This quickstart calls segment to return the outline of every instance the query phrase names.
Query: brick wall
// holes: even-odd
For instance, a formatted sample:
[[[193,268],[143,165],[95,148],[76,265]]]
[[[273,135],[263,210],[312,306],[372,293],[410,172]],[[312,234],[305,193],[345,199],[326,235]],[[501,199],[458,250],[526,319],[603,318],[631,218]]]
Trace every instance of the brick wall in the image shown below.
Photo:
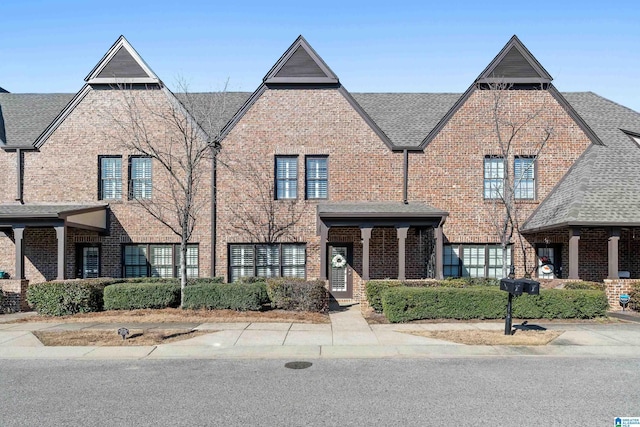
[[[615,280],[605,279],[604,282],[606,287],[606,291],[607,297],[609,301],[610,309],[615,311],[622,310],[622,307],[619,299],[621,294],[628,294],[632,291],[632,286],[638,283],[638,280],[630,279],[619,279]]]
[[[133,102],[153,140],[160,144],[168,145],[175,134],[171,124],[164,118],[159,118],[156,113],[167,113],[169,105],[165,93],[158,90],[90,90],[90,91],[42,147],[39,152],[29,152],[24,154],[24,199],[26,204],[37,203],[43,204],[72,203],[76,204],[105,202],[109,204],[109,230],[105,235],[68,227],[66,255],[66,275],[75,278],[75,249],[77,243],[96,243],[101,245],[102,276],[121,276],[121,248],[124,243],[180,243],[179,237],[149,214],[135,201],[127,201],[128,156],[137,153],[125,147],[125,143],[132,133],[118,129],[117,123],[125,123],[129,118],[129,111],[125,105]],[[57,242],[53,228],[27,228],[25,232],[25,276],[34,283],[55,278],[57,274]],[[200,276],[211,275],[211,208],[211,161],[206,159],[201,166],[202,177],[196,199],[200,206],[196,225],[191,242],[199,244],[199,258]],[[99,155],[122,155],[122,200],[98,201],[98,159]],[[169,203],[166,172],[155,162],[152,167],[153,185],[153,201],[159,206]],[[15,274],[15,246],[10,238],[0,238],[0,266],[7,265],[9,271]],[[8,183],[15,182],[15,154],[0,152],[0,172]],[[12,201],[15,197],[15,184],[0,187],[0,202]]]
[[[0,312],[10,313],[29,310],[26,297],[26,293],[29,283],[27,280],[3,279],[0,282],[0,292],[2,292],[4,296]]]

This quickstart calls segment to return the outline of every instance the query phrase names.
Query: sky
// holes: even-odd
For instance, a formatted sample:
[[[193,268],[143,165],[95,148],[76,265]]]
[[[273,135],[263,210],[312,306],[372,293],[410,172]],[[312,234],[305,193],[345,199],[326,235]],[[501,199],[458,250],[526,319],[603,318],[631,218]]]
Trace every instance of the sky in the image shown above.
[[[0,87],[16,93],[75,93],[81,88],[87,75],[122,33],[154,72],[172,89],[179,80],[188,82],[190,92],[219,91],[228,83],[228,91],[254,91],[272,66],[301,33],[351,92],[464,92],[515,33],[554,79],[553,83],[561,91],[591,91],[640,112],[640,4],[637,0],[609,1],[541,0],[537,2],[505,1],[351,1],[210,1],[176,0],[95,2],[60,0],[3,0],[1,9],[0,42]]]

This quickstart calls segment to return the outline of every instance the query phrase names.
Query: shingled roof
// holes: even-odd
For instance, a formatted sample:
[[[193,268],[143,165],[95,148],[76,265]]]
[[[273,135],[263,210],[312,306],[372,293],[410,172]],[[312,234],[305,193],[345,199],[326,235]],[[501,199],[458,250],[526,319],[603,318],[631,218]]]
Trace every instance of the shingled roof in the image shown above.
[[[35,140],[63,109],[75,94],[32,94],[0,93],[0,143],[6,147],[25,148],[32,148]]]
[[[640,225],[640,175],[637,170],[640,163],[640,147],[625,131],[640,133],[640,113],[636,112],[590,92],[564,94],[567,100],[601,140],[605,146],[591,145],[575,163],[524,225],[523,230],[528,232],[570,226],[601,226]]]

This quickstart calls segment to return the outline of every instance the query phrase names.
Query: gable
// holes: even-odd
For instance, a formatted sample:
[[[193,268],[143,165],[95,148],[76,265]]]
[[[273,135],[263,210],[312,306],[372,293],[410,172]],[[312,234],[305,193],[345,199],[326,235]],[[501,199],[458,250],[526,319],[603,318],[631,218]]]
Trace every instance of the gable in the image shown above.
[[[335,85],[339,84],[339,79],[302,36],[299,36],[289,48],[285,52],[263,79],[264,83],[268,85],[276,84],[295,85],[307,85],[311,84],[318,85]]]
[[[553,79],[549,74],[515,35],[514,35],[498,54],[478,77],[477,82],[482,83],[528,84],[549,84]]]
[[[150,78],[148,74],[124,47],[120,47],[117,52],[104,67],[97,76],[97,78],[130,78],[143,77]]]
[[[89,84],[104,84],[108,85],[121,84],[163,84],[157,76],[144,61],[127,40],[121,35],[84,80]]]

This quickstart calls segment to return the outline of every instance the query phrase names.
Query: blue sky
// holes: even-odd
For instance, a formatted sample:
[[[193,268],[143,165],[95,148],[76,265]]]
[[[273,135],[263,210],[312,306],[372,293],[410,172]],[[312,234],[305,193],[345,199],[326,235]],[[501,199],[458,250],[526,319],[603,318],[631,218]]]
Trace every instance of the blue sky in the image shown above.
[[[124,34],[149,65],[170,88],[178,78],[187,80],[192,91],[220,90],[229,79],[229,90],[253,91],[270,68],[298,35],[302,34],[339,77],[347,89],[353,92],[463,92],[513,35],[517,35],[553,77],[555,86],[562,91],[592,91],[640,112],[640,4],[636,1],[571,1],[507,2],[423,1],[419,2],[333,1],[296,2],[208,1],[127,1],[97,2],[53,0],[3,0],[0,30],[0,86],[12,92],[76,92],[82,87],[83,80],[120,34]]]

